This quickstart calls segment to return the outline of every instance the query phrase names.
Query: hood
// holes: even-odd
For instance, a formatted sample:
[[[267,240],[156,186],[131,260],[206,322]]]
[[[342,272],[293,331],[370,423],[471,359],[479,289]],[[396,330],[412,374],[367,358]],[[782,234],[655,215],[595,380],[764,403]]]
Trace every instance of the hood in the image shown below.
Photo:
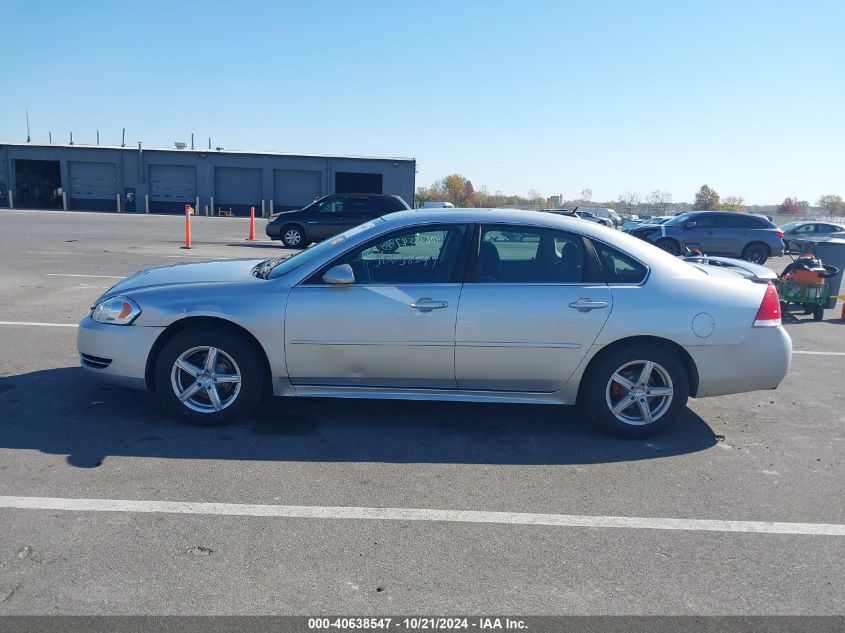
[[[143,270],[120,282],[108,290],[98,301],[107,297],[144,289],[181,285],[234,282],[261,282],[251,274],[252,268],[263,260],[250,259],[252,260],[234,260],[176,264],[168,266]]]

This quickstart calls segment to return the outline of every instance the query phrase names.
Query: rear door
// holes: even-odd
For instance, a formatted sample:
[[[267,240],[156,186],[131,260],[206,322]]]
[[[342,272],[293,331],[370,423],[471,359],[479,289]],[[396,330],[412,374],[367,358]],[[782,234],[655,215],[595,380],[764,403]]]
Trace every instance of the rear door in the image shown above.
[[[598,336],[612,309],[612,298],[606,283],[596,281],[594,256],[580,236],[573,233],[543,228],[488,225],[480,228],[475,265],[464,286],[458,312],[456,332],[455,365],[458,388],[464,390],[554,392],[565,384]]]
[[[352,228],[372,219],[384,214],[380,204],[379,198],[365,195],[351,195],[347,197],[344,213],[344,229]]]

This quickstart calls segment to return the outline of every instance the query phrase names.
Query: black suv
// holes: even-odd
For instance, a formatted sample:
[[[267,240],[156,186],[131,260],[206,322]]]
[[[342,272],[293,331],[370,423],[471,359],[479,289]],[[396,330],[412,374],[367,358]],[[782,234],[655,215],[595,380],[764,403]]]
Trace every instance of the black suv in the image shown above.
[[[287,211],[276,214],[266,226],[266,235],[274,240],[281,240],[288,248],[303,248],[313,242],[319,242],[376,217],[390,213],[410,209],[406,202],[399,196],[378,194],[334,194],[319,199],[300,210]]]

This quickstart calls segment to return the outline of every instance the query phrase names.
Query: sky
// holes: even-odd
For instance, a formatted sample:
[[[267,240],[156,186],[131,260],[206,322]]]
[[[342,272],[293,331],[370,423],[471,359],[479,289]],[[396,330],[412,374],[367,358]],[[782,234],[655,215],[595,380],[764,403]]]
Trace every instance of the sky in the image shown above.
[[[705,182],[724,196],[742,196],[748,204],[772,204],[790,196],[814,202],[825,193],[845,194],[845,1],[669,0],[518,1],[414,0],[181,2],[150,0],[141,3],[46,0],[5,0],[0,41],[0,141],[25,141],[28,108],[33,142],[66,141],[71,130],[76,143],[90,143],[117,144],[124,126],[128,142],[157,148],[195,137],[198,145],[264,151],[413,157],[418,161],[417,187],[456,172],[491,191],[525,195],[530,189],[574,199],[587,187],[596,201],[613,200],[627,192],[669,191],[676,201],[689,201]]]

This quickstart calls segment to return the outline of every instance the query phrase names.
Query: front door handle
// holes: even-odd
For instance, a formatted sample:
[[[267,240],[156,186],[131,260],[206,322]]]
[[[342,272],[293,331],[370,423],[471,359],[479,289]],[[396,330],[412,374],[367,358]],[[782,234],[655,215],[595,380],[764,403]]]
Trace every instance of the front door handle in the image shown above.
[[[423,312],[429,312],[435,309],[442,309],[448,307],[448,303],[444,301],[435,301],[428,297],[419,298],[416,302],[410,304],[411,307]]]
[[[605,301],[593,301],[588,298],[579,298],[578,300],[569,304],[570,307],[583,312],[587,312],[594,309],[606,308],[609,304]]]

